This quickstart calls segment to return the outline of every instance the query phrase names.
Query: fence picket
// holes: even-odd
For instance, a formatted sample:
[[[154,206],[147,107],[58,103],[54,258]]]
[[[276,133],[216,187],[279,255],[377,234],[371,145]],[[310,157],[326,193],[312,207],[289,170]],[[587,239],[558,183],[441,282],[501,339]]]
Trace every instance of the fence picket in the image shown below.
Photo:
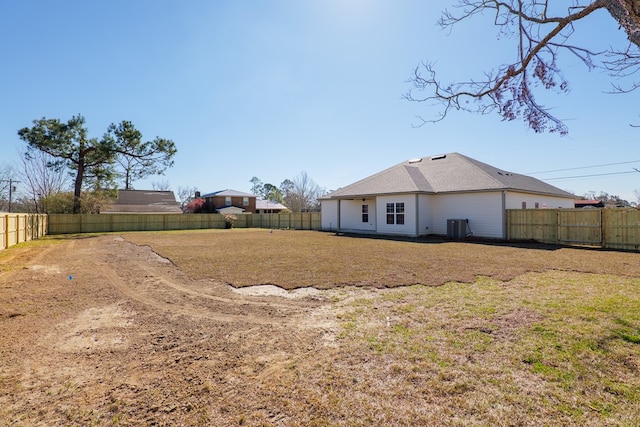
[[[16,244],[36,239],[47,234],[47,214],[24,214],[4,213],[0,215],[0,250],[5,249]]]
[[[605,208],[601,209],[522,209],[508,210],[507,219],[507,236],[509,240],[535,240],[543,243],[569,245],[583,245],[614,249],[635,250],[640,250],[640,210],[631,208],[619,208],[611,209]]]
[[[225,228],[225,217],[221,214],[89,214],[83,215],[61,214],[50,214],[48,234],[66,234],[90,232],[148,231],[160,231],[164,230]],[[297,214],[292,213],[270,214],[256,214],[236,215],[233,226],[237,228],[283,228],[321,230],[320,212]]]

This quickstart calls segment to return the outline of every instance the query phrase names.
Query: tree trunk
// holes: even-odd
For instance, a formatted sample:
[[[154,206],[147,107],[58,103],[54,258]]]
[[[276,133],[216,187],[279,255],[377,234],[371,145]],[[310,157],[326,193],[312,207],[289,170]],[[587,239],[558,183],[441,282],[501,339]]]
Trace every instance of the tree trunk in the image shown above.
[[[640,47],[640,0],[600,0],[605,7],[612,16],[621,26],[625,31],[630,42]]]
[[[82,184],[84,172],[84,157],[80,156],[78,161],[77,168],[77,173],[74,184],[73,214],[78,214],[80,211],[80,207],[81,207],[80,203]]]

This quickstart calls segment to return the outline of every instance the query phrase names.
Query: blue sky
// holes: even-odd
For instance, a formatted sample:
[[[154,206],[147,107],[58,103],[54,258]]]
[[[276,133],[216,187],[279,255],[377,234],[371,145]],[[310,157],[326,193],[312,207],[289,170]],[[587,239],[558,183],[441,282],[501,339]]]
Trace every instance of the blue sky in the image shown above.
[[[167,181],[175,191],[181,186],[196,187],[204,193],[228,188],[249,192],[253,175],[275,185],[304,171],[317,183],[330,191],[408,159],[456,151],[505,170],[532,175],[578,195],[591,191],[617,194],[630,201],[640,186],[640,157],[639,138],[640,110],[636,101],[639,94],[609,95],[611,78],[597,71],[588,72],[575,58],[563,57],[561,64],[573,90],[568,95],[544,95],[544,102],[569,125],[569,137],[534,133],[521,122],[502,122],[497,115],[480,116],[454,111],[442,122],[415,128],[416,116],[435,117],[437,110],[401,99],[413,69],[423,61],[435,62],[443,81],[475,78],[514,57],[515,42],[498,38],[490,16],[475,18],[455,28],[451,34],[435,26],[441,11],[453,4],[455,0],[270,0],[168,1],[0,0],[0,52],[2,56],[0,118],[1,164],[16,164],[24,147],[15,132],[42,117],[68,120],[73,114],[84,114],[91,136],[101,137],[110,123],[131,120],[148,140],[158,136],[174,140],[178,149],[174,166],[164,174],[133,183],[136,189],[151,188],[151,182]],[[583,38],[593,50],[614,46],[624,47],[624,35],[610,17],[603,13],[577,28],[576,36]],[[566,177],[599,174],[603,176],[561,179]]]

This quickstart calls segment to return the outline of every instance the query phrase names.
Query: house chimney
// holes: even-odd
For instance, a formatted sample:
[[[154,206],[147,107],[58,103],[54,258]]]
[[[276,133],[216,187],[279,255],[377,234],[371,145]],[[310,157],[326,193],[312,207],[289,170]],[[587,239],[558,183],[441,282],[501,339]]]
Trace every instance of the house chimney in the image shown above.
[[[195,194],[195,198],[200,198],[201,194],[200,191],[196,191]]]

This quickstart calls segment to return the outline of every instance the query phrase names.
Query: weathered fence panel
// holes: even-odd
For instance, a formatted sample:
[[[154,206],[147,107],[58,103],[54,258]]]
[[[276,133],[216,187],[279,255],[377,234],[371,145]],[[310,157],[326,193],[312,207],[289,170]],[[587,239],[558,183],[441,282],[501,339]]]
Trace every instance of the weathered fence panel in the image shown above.
[[[558,242],[562,244],[572,244],[602,246],[602,236],[601,209],[569,209],[567,210],[557,210]]]
[[[176,230],[187,229],[221,229],[226,227],[225,215],[219,214],[88,214],[82,215],[60,214],[50,214],[48,234],[62,234],[104,232]],[[314,230],[321,230],[321,224],[320,213],[310,213],[250,214],[234,215],[233,228],[288,228]]]
[[[30,214],[8,213],[2,213],[0,216],[0,249],[5,249],[16,244],[39,238],[47,233],[47,215],[43,214]]]
[[[532,239],[544,243],[553,243],[557,242],[558,236],[558,227],[556,226],[557,216],[557,211],[549,209],[539,209],[535,210],[531,209],[527,210],[522,209],[520,210],[508,210],[508,239],[515,240],[528,240]]]
[[[606,243],[606,247],[615,249],[640,250],[640,210],[636,209],[602,209],[603,235],[603,239]]]
[[[640,210],[628,208],[605,209],[548,209],[508,210],[507,217],[507,239],[512,240],[534,240],[545,243],[569,245],[584,245],[615,249],[640,250]]]

